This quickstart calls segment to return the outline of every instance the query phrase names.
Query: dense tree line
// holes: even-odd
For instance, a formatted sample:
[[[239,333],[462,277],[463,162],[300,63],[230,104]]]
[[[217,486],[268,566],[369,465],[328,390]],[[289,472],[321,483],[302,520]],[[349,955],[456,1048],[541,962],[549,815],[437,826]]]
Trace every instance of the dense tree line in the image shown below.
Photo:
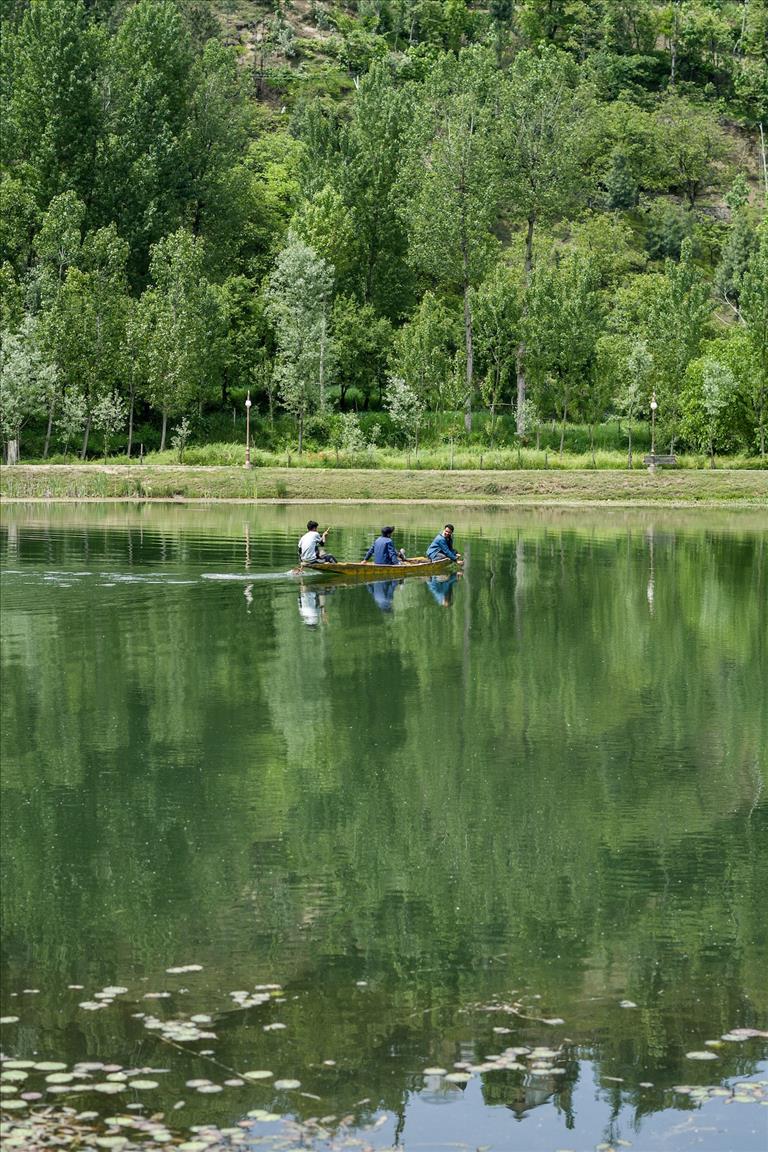
[[[153,421],[164,449],[172,427],[182,449],[192,421],[239,403],[250,389],[268,430],[277,412],[292,416],[299,440],[355,448],[366,442],[355,412],[384,408],[399,439],[416,443],[425,412],[463,413],[463,436],[495,438],[501,413],[520,439],[535,438],[543,421],[576,421],[595,427],[613,412],[633,421],[646,414],[655,391],[663,442],[705,452],[739,450],[765,457],[768,416],[768,229],[764,131],[768,124],[768,5],[762,0],[729,3],[497,0],[481,11],[460,0],[360,0],[348,9],[312,5],[313,40],[289,5],[253,6],[253,23],[231,45],[213,5],[191,0],[3,0],[0,270],[0,418],[4,442],[39,441],[41,454],[124,444],[131,455],[137,419]]]

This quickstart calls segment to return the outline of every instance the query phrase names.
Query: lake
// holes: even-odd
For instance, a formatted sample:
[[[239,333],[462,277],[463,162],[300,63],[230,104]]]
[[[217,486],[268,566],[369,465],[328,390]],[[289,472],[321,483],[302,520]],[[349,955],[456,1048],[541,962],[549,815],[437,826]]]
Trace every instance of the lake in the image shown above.
[[[451,515],[467,566],[459,578],[346,586],[289,575],[308,515],[333,524],[327,546],[339,557],[358,558],[382,522],[395,519],[397,544],[417,555],[443,525],[444,508],[97,505],[7,505],[2,512],[2,997],[3,1099],[15,1117],[49,1099],[103,1117],[157,1115],[181,1129],[213,1123],[237,1146],[285,1147],[283,1116],[307,1123],[304,1146],[508,1150],[611,1149],[764,1152],[768,1130],[768,654],[768,517],[759,513],[458,509]]]

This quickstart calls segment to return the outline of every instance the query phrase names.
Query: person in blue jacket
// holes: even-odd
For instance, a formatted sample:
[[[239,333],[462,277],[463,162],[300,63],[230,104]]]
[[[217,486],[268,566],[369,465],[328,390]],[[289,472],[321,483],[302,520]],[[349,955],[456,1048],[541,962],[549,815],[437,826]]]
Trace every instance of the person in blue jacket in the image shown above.
[[[446,524],[442,532],[437,535],[427,549],[427,556],[434,561],[445,559],[449,559],[455,562],[461,561],[461,554],[454,550],[453,545],[453,540],[454,526],[451,524]]]
[[[380,565],[399,565],[406,558],[402,550],[397,550],[392,540],[394,526],[383,526],[380,535],[369,548],[363,558],[365,562],[372,557],[375,564]]]

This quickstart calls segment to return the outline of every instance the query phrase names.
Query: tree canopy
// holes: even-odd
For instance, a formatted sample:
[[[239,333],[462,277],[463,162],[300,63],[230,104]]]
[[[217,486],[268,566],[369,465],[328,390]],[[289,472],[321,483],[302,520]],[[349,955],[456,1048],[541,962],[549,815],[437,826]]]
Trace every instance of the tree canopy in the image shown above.
[[[168,415],[187,417],[194,436],[209,424],[226,437],[226,414],[250,389],[266,435],[329,444],[334,411],[384,410],[388,377],[402,379],[432,418],[462,410],[467,440],[524,439],[531,420],[596,425],[616,416],[648,418],[650,391],[657,390],[659,431],[669,444],[699,450],[696,362],[723,362],[723,342],[749,351],[732,377],[730,449],[765,456],[767,377],[765,326],[768,88],[766,2],[667,5],[648,0],[578,4],[531,0],[382,6],[351,0],[340,8],[318,0],[303,25],[289,6],[248,2],[254,20],[234,31],[219,0],[7,0],[1,5],[0,328],[11,367],[4,370],[27,415],[4,439],[24,437],[30,454],[48,454],[60,418],[85,455],[95,407],[109,397],[126,400],[126,422],[110,439],[131,449],[135,420],[149,443],[165,445]],[[633,390],[630,365],[641,365],[642,388]]]

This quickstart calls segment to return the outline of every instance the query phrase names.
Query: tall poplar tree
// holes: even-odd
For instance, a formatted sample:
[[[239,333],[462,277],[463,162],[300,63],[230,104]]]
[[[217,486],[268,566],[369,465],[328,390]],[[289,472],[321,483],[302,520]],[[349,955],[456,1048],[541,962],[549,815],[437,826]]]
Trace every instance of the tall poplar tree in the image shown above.
[[[9,89],[3,101],[3,146],[5,163],[22,175],[26,186],[31,189],[40,208],[44,210],[53,196],[71,189],[89,206],[93,196],[97,150],[103,127],[102,78],[104,43],[100,30],[91,23],[82,0],[31,0],[17,31],[3,27],[3,46]]]
[[[466,395],[465,427],[471,432],[475,389],[472,303],[471,290],[480,282],[498,243],[492,231],[498,208],[498,188],[492,143],[492,63],[483,50],[465,50],[457,58],[442,56],[423,88],[421,114],[415,127],[410,158],[403,175],[404,213],[410,229],[409,260],[439,283],[458,290],[463,298]]]
[[[584,190],[578,145],[581,123],[590,100],[589,92],[578,85],[578,71],[573,61],[561,52],[551,48],[538,54],[523,52],[518,55],[501,85],[497,142],[501,172],[504,185],[506,213],[525,227],[524,266],[526,284],[530,285],[533,266],[534,236],[537,225],[565,215],[579,203]],[[526,343],[521,339],[517,349],[517,396],[518,430],[521,434],[526,394]]]

